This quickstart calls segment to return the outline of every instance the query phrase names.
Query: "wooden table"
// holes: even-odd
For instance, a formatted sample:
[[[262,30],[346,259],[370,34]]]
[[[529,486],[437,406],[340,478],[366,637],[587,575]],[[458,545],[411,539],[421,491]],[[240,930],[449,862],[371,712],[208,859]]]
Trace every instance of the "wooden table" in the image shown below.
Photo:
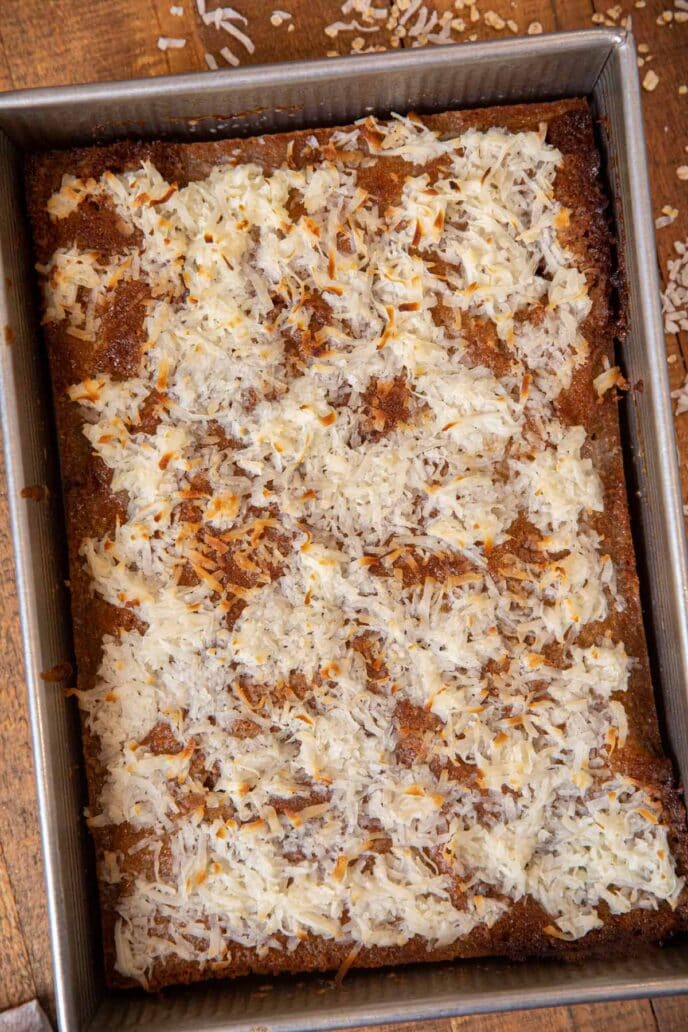
[[[182,16],[171,13],[169,0],[1,0],[0,13],[0,89],[152,75],[204,68],[207,51],[225,63],[218,51],[228,43],[243,64],[348,52],[359,47],[400,45],[382,19],[374,32],[324,30],[335,21],[349,22],[361,15],[341,12],[343,0],[233,0],[234,6],[250,18],[246,30],[256,48],[250,55],[241,43],[200,22],[194,0],[178,0]],[[52,980],[19,629],[4,477],[0,470],[0,1010],[37,996],[52,1013]],[[681,211],[673,225],[658,231],[659,256],[663,274],[674,242],[688,237],[688,182],[679,181],[675,168],[688,163],[688,93],[679,94],[678,85],[688,82],[688,21],[657,25],[657,19],[670,4],[648,0],[642,7],[627,0],[611,13],[615,22],[631,12],[636,36],[653,57],[641,70],[641,77],[653,68],[660,79],[655,91],[645,93],[646,123],[655,215],[667,204]],[[688,1028],[688,998],[672,998],[563,1008],[433,1022],[422,1026],[426,1032],[537,1032],[568,1032],[602,1029],[612,1032],[676,1032]],[[451,10],[466,21],[465,31],[454,31],[455,38],[511,36],[513,29],[499,21],[515,20],[520,31],[550,30],[591,26],[594,11],[604,12],[608,5],[580,0],[484,0],[476,6],[481,17],[471,22],[469,6],[457,11],[452,0],[424,0],[429,13]],[[688,336],[667,338],[672,387],[682,384],[687,368]],[[677,420],[686,496],[688,492],[688,415]],[[186,38],[184,48],[161,51],[156,44],[159,36]],[[269,21],[274,9],[290,11],[293,17],[276,26]],[[421,8],[407,22],[409,28],[416,24]],[[386,7],[386,0],[372,0],[374,8]]]

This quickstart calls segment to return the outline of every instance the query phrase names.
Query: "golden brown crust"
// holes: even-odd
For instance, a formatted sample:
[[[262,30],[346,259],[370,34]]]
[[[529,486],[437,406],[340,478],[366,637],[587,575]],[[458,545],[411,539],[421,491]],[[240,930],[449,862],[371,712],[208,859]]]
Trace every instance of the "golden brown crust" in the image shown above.
[[[589,108],[583,100],[439,114],[423,120],[433,129],[453,135],[468,127],[503,126],[514,131],[536,128],[546,121],[548,140],[565,156],[556,180],[556,197],[576,214],[561,236],[586,274],[593,306],[584,328],[591,356],[556,403],[562,423],[586,427],[589,451],[604,483],[604,513],[596,517],[596,527],[616,568],[619,588],[627,606],[586,633],[609,632],[636,661],[624,703],[629,719],[629,740],[612,758],[612,768],[638,779],[660,799],[680,871],[688,870],[688,843],[684,811],[672,782],[670,764],[662,755],[643,627],[625,487],[616,399],[611,391],[598,401],[591,380],[603,369],[603,358],[613,359],[616,314],[613,309],[610,232]],[[136,617],[93,596],[78,553],[83,537],[106,534],[122,514],[125,500],[110,494],[108,469],[92,454],[81,432],[76,408],[64,396],[67,385],[102,372],[124,379],[139,355],[146,298],[139,283],[128,296],[123,296],[95,346],[69,336],[61,324],[47,324],[45,334],[52,370],[69,540],[72,607],[80,689],[91,689],[100,660],[102,635],[136,627]],[[45,263],[56,248],[76,245],[113,255],[132,245],[112,211],[83,205],[66,219],[53,223],[46,213],[46,203],[66,172],[85,178],[137,167],[143,158],[153,162],[169,182],[185,183],[205,176],[217,162],[253,161],[270,170],[288,160],[296,167],[308,161],[310,131],[259,139],[182,145],[130,143],[34,156],[28,164],[27,181],[37,260]],[[491,929],[480,927],[450,948],[428,951],[424,940],[413,941],[402,948],[360,950],[353,963],[359,967],[499,954],[517,959],[536,954],[575,958],[592,950],[628,950],[637,939],[662,940],[686,925],[685,907],[605,916],[604,927],[571,944],[544,934],[547,917],[531,900],[519,902]],[[206,978],[289,971],[331,970],[343,962],[351,948],[313,937],[291,953],[272,949],[259,958],[255,950],[232,947],[232,963],[206,968],[177,960],[158,963],[149,988]],[[402,384],[389,384],[370,395],[371,432],[381,432],[407,417]],[[114,972],[114,899],[112,887],[100,884],[108,977],[113,985],[132,985]],[[363,170],[366,189],[389,204],[395,189],[389,159],[384,180],[377,165]],[[84,730],[84,744],[91,802],[94,807],[104,773],[99,769],[97,743]],[[485,327],[471,326],[473,353],[494,368],[503,359]],[[115,836],[124,841],[132,832],[125,826],[96,833],[96,848],[99,858]],[[406,714],[408,748],[413,748],[413,714]],[[332,130],[319,130],[314,134],[324,146]],[[517,533],[511,547],[515,552],[526,540]]]

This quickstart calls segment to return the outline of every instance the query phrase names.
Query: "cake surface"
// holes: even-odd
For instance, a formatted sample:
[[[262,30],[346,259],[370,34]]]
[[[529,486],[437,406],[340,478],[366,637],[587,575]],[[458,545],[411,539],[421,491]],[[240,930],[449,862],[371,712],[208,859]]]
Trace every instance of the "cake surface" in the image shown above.
[[[129,143],[32,157],[27,179],[55,400],[69,541],[72,602],[91,827],[97,855],[107,975],[113,985],[156,987],[208,977],[363,966],[486,955],[582,955],[664,938],[686,926],[686,817],[661,748],[640,608],[618,429],[612,251],[589,109],[583,100],[365,121],[346,128],[198,144]]]

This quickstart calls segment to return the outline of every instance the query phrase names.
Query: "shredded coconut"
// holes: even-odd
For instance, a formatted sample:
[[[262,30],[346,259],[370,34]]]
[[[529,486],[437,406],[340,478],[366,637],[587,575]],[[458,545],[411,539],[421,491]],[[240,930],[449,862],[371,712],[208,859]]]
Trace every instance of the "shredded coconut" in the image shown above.
[[[679,214],[678,209],[669,205],[665,205],[662,209],[662,214],[655,219],[655,227],[658,229],[664,228],[670,225],[675,221]]]
[[[668,261],[667,266],[666,287],[662,294],[662,309],[664,317],[664,327],[666,333],[678,333],[682,331],[688,331],[688,241],[674,241],[674,249],[677,257]]]
[[[255,53],[255,46],[247,31],[241,28],[235,23],[239,22],[247,28],[249,23],[247,17],[235,8],[221,5],[208,9],[206,0],[196,0],[197,11],[204,25],[230,36],[237,43],[249,54]],[[219,53],[226,63],[234,67],[239,66],[241,62],[240,58],[230,47],[225,45],[219,48]],[[211,70],[216,70],[218,66],[217,58],[211,53],[205,53],[205,62]],[[273,15],[280,15],[279,25],[283,19],[281,16],[290,17],[287,13],[277,11]]]
[[[280,10],[274,10],[270,17],[270,21],[273,27],[280,27],[285,22],[291,19],[292,15],[288,12]]]
[[[654,91],[659,83],[659,78],[654,70],[650,69],[645,75],[642,81],[642,85],[645,90],[649,92]]]
[[[225,46],[220,49],[220,54],[224,59],[227,63],[234,67],[238,66],[240,64],[240,60],[232,50],[229,47]]]
[[[158,49],[164,51],[170,49],[182,49],[186,44],[186,38],[180,38],[159,36],[157,42]]]
[[[680,415],[688,411],[688,377],[681,387],[672,392],[672,396],[677,402],[675,411],[676,415]]]

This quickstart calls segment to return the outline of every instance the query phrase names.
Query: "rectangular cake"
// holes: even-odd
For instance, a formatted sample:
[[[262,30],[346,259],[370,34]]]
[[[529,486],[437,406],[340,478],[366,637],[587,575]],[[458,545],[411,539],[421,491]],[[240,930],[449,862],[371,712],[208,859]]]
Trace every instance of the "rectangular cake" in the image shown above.
[[[204,978],[383,965],[486,955],[571,957],[632,949],[637,940],[659,941],[687,926],[686,818],[660,739],[640,608],[616,408],[624,383],[612,355],[618,320],[610,229],[588,105],[576,101],[362,121],[346,128],[191,144],[133,142],[32,157],[27,180],[57,421],[68,533],[77,681],[89,791],[88,819],[96,850],[107,978],[113,986],[157,988]]]

